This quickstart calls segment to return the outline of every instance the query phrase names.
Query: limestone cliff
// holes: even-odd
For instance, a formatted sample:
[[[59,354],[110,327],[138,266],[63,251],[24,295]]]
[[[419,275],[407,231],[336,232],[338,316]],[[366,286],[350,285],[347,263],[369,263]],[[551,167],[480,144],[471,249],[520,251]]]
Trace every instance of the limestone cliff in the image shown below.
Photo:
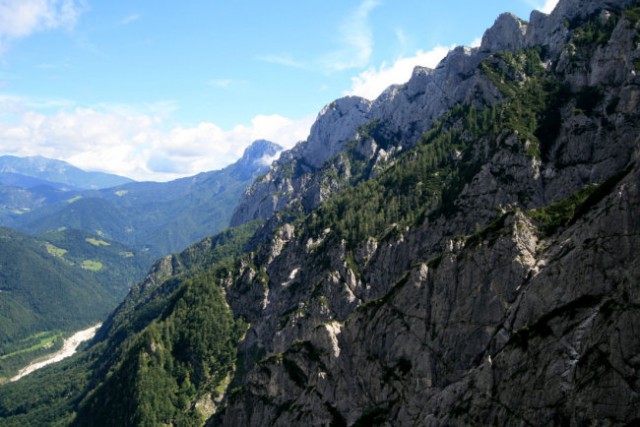
[[[436,70],[417,68],[407,85],[391,88],[371,104],[357,99],[357,106],[322,159],[326,164],[305,162],[303,152],[315,152],[313,138],[288,154],[247,194],[236,215],[236,221],[294,207],[293,201],[316,201],[300,205],[308,213],[349,185],[309,186],[323,170],[347,171],[340,149],[357,151],[372,163],[383,149],[391,169],[405,164],[399,153],[420,142],[420,135],[459,101],[484,109],[507,104],[514,110],[522,106],[510,98],[533,79],[529,71],[514,66],[519,56],[504,53],[537,49],[541,58],[541,87],[552,87],[534,137],[509,127],[476,138],[456,156],[470,175],[444,210],[446,193],[424,208],[423,218],[409,225],[392,226],[386,236],[351,242],[332,227],[310,233],[309,222],[283,225],[268,246],[254,255],[237,281],[226,284],[231,308],[252,324],[240,348],[244,365],[224,409],[212,422],[224,425],[585,425],[590,423],[620,425],[640,421],[640,344],[639,275],[640,133],[638,103],[640,92],[637,64],[640,57],[635,2],[561,1],[551,16],[534,13],[528,24],[509,14],[500,16],[477,50],[454,49]],[[278,200],[266,211],[254,204],[279,182]],[[559,224],[540,219],[568,208],[572,212]],[[283,178],[282,171],[292,163],[310,165]],[[269,278],[267,288],[255,285],[257,271]],[[364,125],[374,122],[376,136]],[[451,121],[450,127],[463,126],[461,121]],[[305,193],[325,192],[314,198]]]
[[[308,139],[283,155],[273,166],[267,175],[253,185],[246,193],[233,215],[230,225],[238,225],[257,218],[269,218],[274,211],[302,209],[307,212],[315,208],[333,192],[343,187],[328,179],[320,184],[316,179],[318,169],[330,170],[340,174],[344,168],[334,162],[336,156],[345,149],[348,143],[358,141],[366,136],[367,125],[375,124],[374,148],[367,156],[374,163],[381,154],[385,157],[390,149],[413,146],[424,132],[431,128],[433,121],[453,106],[461,102],[488,105],[501,101],[502,95],[480,70],[479,65],[487,56],[499,51],[513,51],[535,46],[543,46],[548,60],[562,62],[558,55],[562,52],[568,53],[566,46],[579,23],[603,11],[623,9],[633,4],[632,0],[610,2],[592,1],[563,1],[550,16],[534,11],[529,24],[508,13],[501,15],[483,37],[481,47],[474,49],[459,47],[451,51],[434,70],[418,66],[409,81],[405,85],[392,86],[373,102],[354,97],[335,100],[321,111]],[[609,71],[621,73],[629,67],[614,68],[609,61]],[[630,48],[625,43],[623,49]]]

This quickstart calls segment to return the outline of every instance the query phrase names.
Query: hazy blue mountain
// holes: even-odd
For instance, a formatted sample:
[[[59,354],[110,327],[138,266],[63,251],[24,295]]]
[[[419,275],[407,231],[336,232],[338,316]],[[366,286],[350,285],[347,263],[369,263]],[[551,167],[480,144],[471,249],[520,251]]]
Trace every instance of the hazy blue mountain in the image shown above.
[[[78,190],[81,188],[69,184],[51,181],[31,176],[10,172],[0,172],[0,185],[4,186],[15,187],[26,189],[30,189],[44,186],[63,191],[69,191]]]
[[[57,183],[67,184],[74,187],[85,189],[95,189],[108,188],[134,181],[130,179],[112,174],[101,172],[90,172],[82,170],[66,162],[47,158],[39,156],[27,157],[20,157],[8,156],[0,156],[0,173],[10,173],[40,179],[46,181]],[[17,185],[23,187],[29,187],[29,185]]]
[[[11,226],[20,216],[38,209],[54,204],[72,200],[77,196],[80,190],[70,190],[65,187],[65,184],[58,184],[53,186],[45,184],[28,187],[21,187],[17,186],[0,184],[0,224]],[[35,180],[31,183],[35,184]]]
[[[164,183],[152,182],[134,182],[107,189],[81,192],[69,192],[68,197],[55,193],[59,200],[28,211],[24,210],[6,220],[5,224],[29,233],[36,234],[64,227],[84,230],[141,250],[146,250],[150,255],[158,256],[184,249],[190,244],[209,235],[215,234],[228,226],[231,215],[242,194],[260,174],[266,172],[269,160],[282,149],[276,144],[263,140],[254,142],[237,162],[221,170],[206,172],[193,176]],[[13,212],[19,211],[13,206]]]

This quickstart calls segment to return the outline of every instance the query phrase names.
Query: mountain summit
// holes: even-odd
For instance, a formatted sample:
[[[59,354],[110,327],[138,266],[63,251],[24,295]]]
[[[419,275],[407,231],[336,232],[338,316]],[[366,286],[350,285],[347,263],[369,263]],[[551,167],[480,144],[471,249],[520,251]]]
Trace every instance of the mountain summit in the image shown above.
[[[257,162],[260,162],[265,165],[269,166],[273,158],[283,149],[279,145],[267,140],[255,140],[250,146],[246,148],[241,158],[237,163],[241,165],[252,165]]]

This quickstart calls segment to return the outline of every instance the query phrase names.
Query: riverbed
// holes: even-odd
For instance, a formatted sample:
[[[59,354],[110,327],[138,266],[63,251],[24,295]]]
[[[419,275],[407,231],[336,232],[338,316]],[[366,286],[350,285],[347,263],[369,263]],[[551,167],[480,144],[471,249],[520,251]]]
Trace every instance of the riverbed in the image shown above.
[[[63,341],[63,345],[62,349],[48,356],[44,359],[41,359],[20,370],[20,372],[9,381],[13,382],[47,365],[58,362],[74,354],[81,343],[92,339],[95,335],[101,324],[97,324],[87,329],[78,332]]]

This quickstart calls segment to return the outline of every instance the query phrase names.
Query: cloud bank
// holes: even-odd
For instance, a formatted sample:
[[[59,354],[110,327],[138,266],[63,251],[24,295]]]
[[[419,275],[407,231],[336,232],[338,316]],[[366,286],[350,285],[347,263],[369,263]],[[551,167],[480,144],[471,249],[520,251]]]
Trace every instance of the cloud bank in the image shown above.
[[[371,68],[352,78],[352,87],[344,94],[360,96],[369,99],[375,99],[388,87],[393,84],[407,83],[416,65],[434,68],[443,59],[452,47],[437,46],[427,52],[420,50],[413,56],[400,58],[390,65],[384,63],[378,68]]]
[[[25,37],[37,32],[61,28],[70,29],[74,27],[84,8],[83,3],[78,0],[0,0],[0,53],[5,52],[13,40]]]
[[[557,4],[559,0],[527,0],[527,2],[531,7],[544,13],[549,14],[553,11]]]
[[[0,153],[21,156],[39,155],[67,161],[83,169],[110,172],[140,180],[164,181],[194,174],[204,171],[219,169],[237,160],[248,145],[256,139],[268,139],[289,148],[299,141],[307,138],[313,117],[294,120],[278,115],[258,115],[247,125],[239,125],[230,130],[225,130],[210,122],[203,122],[191,127],[178,126],[170,127],[170,107],[164,104],[133,107],[101,105],[97,106],[68,108],[54,114],[44,114],[30,107],[43,104],[14,97],[0,98],[0,112],[11,112],[12,120],[0,120]]]

